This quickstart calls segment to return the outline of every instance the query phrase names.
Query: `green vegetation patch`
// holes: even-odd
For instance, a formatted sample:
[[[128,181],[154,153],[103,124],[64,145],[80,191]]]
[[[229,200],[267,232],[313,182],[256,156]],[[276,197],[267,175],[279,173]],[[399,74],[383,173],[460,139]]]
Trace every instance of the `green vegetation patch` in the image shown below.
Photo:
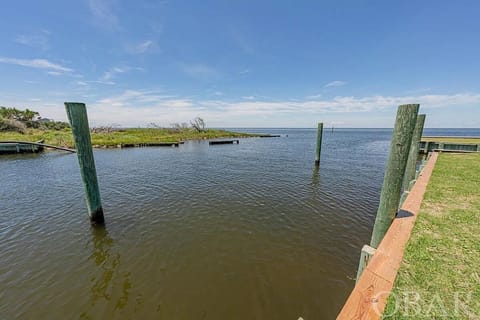
[[[385,319],[480,319],[480,154],[441,154],[438,160],[426,192],[422,207],[406,249],[404,259],[397,277],[383,317]]]
[[[188,123],[176,123],[172,124],[172,128],[162,128],[152,123],[153,128],[142,128],[120,129],[109,127],[99,127],[91,129],[91,137],[93,147],[117,147],[123,145],[128,145],[166,143],[173,143],[188,140],[227,138],[254,137],[259,135],[233,132],[224,130],[212,129],[206,129],[205,121],[201,117],[197,117]],[[17,141],[36,142],[42,140],[48,144],[65,147],[74,148],[74,142],[70,126],[68,123],[56,121],[40,117],[40,113],[28,109],[24,110],[20,110],[15,108],[0,107],[0,141]]]
[[[91,129],[92,146],[96,147],[117,147],[123,145],[127,145],[165,143],[173,143],[188,140],[227,138],[253,137],[259,135],[233,132],[215,129],[206,129],[205,121],[202,118],[198,117],[187,123],[178,123],[172,124],[172,128],[162,128],[152,123],[153,128],[142,128],[120,129],[109,127],[99,127]],[[42,140],[48,144],[65,147],[74,148],[74,141],[69,123],[50,120],[51,119],[41,118],[38,112],[27,109],[21,110],[14,108],[0,107],[0,141],[17,141],[36,142]]]
[[[213,129],[206,129],[200,132],[192,128],[180,129],[156,128],[136,128],[134,129],[116,129],[105,131],[95,132],[95,130],[91,133],[92,143],[93,147],[114,147],[124,144],[172,143],[187,140],[225,138],[254,137],[256,135]],[[33,142],[44,139],[45,143],[59,146],[63,146],[73,148],[74,146],[73,137],[70,129],[56,130],[26,129],[24,133],[10,131],[0,132],[0,141],[12,140]]]

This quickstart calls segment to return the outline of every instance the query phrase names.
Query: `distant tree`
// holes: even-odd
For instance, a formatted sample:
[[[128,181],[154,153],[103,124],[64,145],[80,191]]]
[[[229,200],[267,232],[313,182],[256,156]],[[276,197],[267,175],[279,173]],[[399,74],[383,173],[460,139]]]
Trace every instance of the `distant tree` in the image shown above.
[[[158,124],[154,122],[151,122],[148,126],[152,128],[155,128],[158,129],[162,127]]]
[[[188,123],[184,122],[180,123],[173,123],[170,125],[173,130],[178,131],[182,131],[188,129],[190,127]]]
[[[10,119],[19,121],[24,122],[33,121],[36,116],[40,116],[38,112],[27,109],[25,111],[19,110],[15,108],[0,107],[0,116],[6,119]]]
[[[33,121],[37,116],[38,118],[39,114],[38,112],[27,109],[21,114],[21,118],[17,120],[24,122]]]
[[[190,122],[190,123],[192,127],[193,128],[199,132],[204,132],[206,127],[206,125],[203,119],[199,117],[197,117],[191,121]]]

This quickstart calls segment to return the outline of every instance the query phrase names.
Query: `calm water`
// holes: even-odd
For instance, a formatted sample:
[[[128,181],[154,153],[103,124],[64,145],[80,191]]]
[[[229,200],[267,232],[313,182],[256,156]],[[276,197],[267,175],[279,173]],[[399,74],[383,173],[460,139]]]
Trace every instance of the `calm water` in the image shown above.
[[[313,164],[315,130],[264,129],[260,132],[282,134],[281,138],[263,139],[242,139],[239,145],[210,146],[204,142],[190,142],[177,148],[153,148],[94,151],[107,224],[104,229],[93,228],[89,225],[76,155],[54,152],[36,155],[0,157],[0,319],[210,319],[309,319],[334,319],[353,286],[361,246],[369,241],[380,190],[391,130],[336,130],[333,134],[327,130],[324,135],[321,171],[315,171]],[[427,134],[480,135],[478,130],[436,130]]]

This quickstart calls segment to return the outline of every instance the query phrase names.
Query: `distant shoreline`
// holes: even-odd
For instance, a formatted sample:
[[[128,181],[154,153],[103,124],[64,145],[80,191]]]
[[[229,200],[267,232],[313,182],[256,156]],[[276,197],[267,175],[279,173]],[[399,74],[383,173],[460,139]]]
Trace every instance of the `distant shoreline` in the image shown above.
[[[124,128],[98,132],[91,132],[91,143],[94,148],[116,148],[137,146],[139,147],[153,145],[170,145],[182,143],[183,141],[228,138],[232,138],[267,137],[272,136],[267,134],[243,133],[231,131],[214,129],[209,129],[199,132],[191,128],[183,129],[153,128],[147,128],[123,129]],[[70,148],[74,148],[74,144],[72,134],[70,129],[58,130],[47,130],[29,129],[24,134],[16,132],[0,132],[0,141],[12,140],[33,142],[43,140],[48,144]]]

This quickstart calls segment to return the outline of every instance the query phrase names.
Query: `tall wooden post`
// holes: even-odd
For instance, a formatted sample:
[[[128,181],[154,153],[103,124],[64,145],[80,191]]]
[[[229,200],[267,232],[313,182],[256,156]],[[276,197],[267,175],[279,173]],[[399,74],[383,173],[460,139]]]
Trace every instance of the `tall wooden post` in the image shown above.
[[[421,113],[417,118],[416,125],[413,133],[411,145],[408,158],[406,167],[405,172],[403,184],[403,191],[410,191],[410,182],[415,179],[416,172],[416,168],[418,157],[419,151],[419,147],[423,131],[426,115]]]
[[[410,148],[419,108],[419,104],[411,104],[407,105],[399,105],[395,125],[391,142],[389,158],[387,164],[376,218],[371,241],[371,247],[377,248],[391,224],[397,213],[400,200],[402,184]]]
[[[319,166],[320,162],[321,149],[322,141],[323,127],[323,123],[319,123],[318,125],[317,134],[317,138],[315,156],[315,165],[318,166]]]
[[[91,142],[90,133],[86,108],[84,103],[65,102],[65,106],[68,118],[71,125],[79,162],[86,198],[87,205],[91,222],[95,224],[104,224],[104,218],[96,172]]]

